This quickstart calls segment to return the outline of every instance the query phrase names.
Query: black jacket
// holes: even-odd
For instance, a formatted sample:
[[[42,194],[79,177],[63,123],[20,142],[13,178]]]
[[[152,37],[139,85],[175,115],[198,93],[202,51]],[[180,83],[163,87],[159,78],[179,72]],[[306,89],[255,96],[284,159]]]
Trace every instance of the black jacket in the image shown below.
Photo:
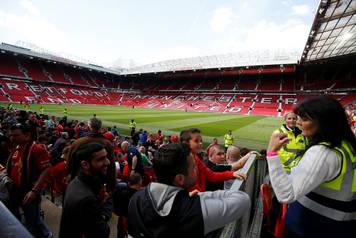
[[[81,237],[90,238],[108,238],[110,232],[109,227],[105,220],[105,218],[102,214],[102,207],[98,195],[101,188],[102,184],[99,178],[80,173],[69,185],[66,192],[62,213],[59,236],[61,238],[83,238]]]

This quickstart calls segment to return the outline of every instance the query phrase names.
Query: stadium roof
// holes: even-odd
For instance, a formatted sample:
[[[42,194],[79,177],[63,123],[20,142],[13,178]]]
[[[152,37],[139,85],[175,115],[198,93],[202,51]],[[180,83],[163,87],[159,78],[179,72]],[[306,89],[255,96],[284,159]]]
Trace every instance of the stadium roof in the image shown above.
[[[352,54],[356,53],[356,0],[322,0],[320,4],[313,23],[302,57],[301,62],[308,62],[316,60]]]
[[[219,55],[206,56],[189,58],[169,60],[145,65],[123,70],[121,74],[136,74],[145,73],[168,72],[177,71],[194,70],[205,69],[224,68],[239,67],[252,66],[275,65],[296,64],[300,57],[300,52],[289,52],[282,50],[263,50],[265,51],[244,52]]]
[[[120,73],[119,71],[106,68],[96,65],[88,63],[83,63],[73,60],[69,59],[66,57],[58,56],[52,53],[48,53],[48,52],[36,49],[32,49],[20,46],[3,43],[1,43],[0,46],[0,52],[3,53],[7,53],[5,52],[26,56],[32,58],[39,58],[47,61],[50,62],[60,63],[72,65],[77,67],[86,68],[90,70],[93,70],[101,72],[114,74],[119,75]]]

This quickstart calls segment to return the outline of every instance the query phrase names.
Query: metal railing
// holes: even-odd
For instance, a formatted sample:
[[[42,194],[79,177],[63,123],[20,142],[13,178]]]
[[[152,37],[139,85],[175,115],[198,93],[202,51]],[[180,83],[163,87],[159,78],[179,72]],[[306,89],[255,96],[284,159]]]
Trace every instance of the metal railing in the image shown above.
[[[222,231],[219,237],[221,238],[260,237],[260,235],[262,224],[262,204],[259,192],[260,186],[263,182],[267,173],[267,161],[258,159],[256,155],[252,154],[245,166],[239,171],[247,174],[247,179],[244,181],[239,180],[235,180],[231,188],[231,189],[244,191],[250,196],[251,202],[251,206],[249,211],[240,219],[225,226]]]

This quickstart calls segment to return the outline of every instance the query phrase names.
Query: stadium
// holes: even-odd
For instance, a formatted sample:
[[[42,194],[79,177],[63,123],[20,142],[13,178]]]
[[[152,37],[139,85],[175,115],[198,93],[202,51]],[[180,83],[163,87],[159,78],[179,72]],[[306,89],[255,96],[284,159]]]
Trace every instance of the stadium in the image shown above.
[[[134,119],[137,124],[137,129],[143,129],[154,135],[160,129],[164,135],[178,135],[183,130],[189,128],[198,128],[202,131],[204,148],[216,137],[221,145],[228,130],[235,136],[237,146],[257,150],[266,149],[271,133],[281,125],[285,114],[293,110],[294,106],[308,98],[320,95],[326,95],[338,100],[352,116],[356,113],[356,1],[324,0],[319,3],[303,52],[289,52],[282,50],[261,51],[204,56],[167,60],[129,68],[113,69],[77,61],[33,48],[25,44],[16,45],[4,43],[0,44],[0,101],[2,106],[34,111],[40,113],[40,109],[44,110],[45,114],[63,117],[63,109],[67,110],[68,118],[86,122],[94,114],[103,121],[105,127],[116,126],[122,136],[130,136],[129,122]],[[260,237],[262,219],[258,220],[258,212],[263,213],[258,198],[258,187],[264,180],[266,165],[259,161],[245,169],[251,179],[246,181],[245,189],[255,190],[253,194],[254,198],[250,215],[226,228],[220,237]]]

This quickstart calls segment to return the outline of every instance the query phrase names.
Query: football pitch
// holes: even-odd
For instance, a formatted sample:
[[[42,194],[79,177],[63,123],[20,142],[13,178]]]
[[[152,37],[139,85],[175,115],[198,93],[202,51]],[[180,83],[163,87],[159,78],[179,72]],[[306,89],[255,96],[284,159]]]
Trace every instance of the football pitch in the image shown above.
[[[187,112],[175,110],[164,110],[140,108],[135,108],[119,106],[95,105],[56,105],[48,104],[43,106],[45,114],[62,117],[64,108],[68,108],[69,119],[76,119],[85,122],[95,114],[103,121],[104,126],[112,126],[116,125],[119,129],[120,134],[125,135],[129,134],[128,124],[131,119],[135,119],[137,126],[137,130],[141,128],[150,132],[156,134],[158,129],[162,130],[164,135],[177,134],[183,129],[193,127],[198,128],[202,131],[204,144],[206,145],[210,143],[214,137],[218,138],[219,144],[224,144],[223,136],[228,130],[232,130],[232,132],[235,137],[235,144],[241,148],[246,147],[252,149],[266,149],[271,133],[279,127],[282,122],[281,118],[262,116],[213,113],[197,112]],[[30,110],[38,112],[40,105],[31,105]],[[24,105],[13,104],[14,107],[20,108],[24,108]],[[2,104],[4,107],[8,104]]]

